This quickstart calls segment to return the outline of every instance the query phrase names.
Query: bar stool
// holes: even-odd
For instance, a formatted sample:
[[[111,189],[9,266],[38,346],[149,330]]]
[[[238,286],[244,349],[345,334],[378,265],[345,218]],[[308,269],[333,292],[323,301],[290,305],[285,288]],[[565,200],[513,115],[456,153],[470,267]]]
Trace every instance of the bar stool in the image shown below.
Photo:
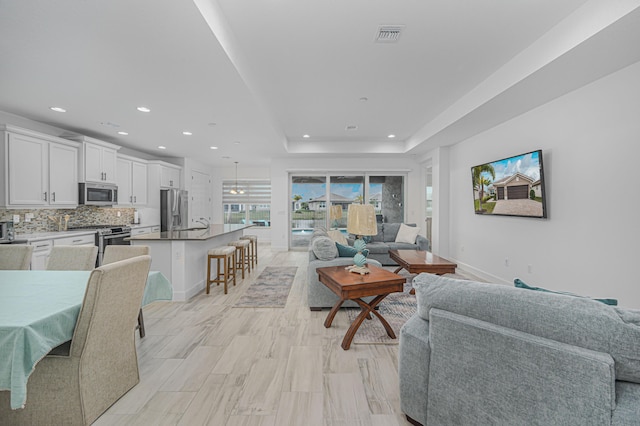
[[[257,235],[245,235],[241,237],[240,236],[240,240],[249,240],[251,243],[250,248],[250,252],[249,256],[252,264],[252,266],[255,270],[255,264],[256,266],[258,262],[258,258],[257,245],[258,239]]]
[[[206,294],[210,294],[210,284],[215,282],[218,285],[224,282],[224,294],[227,294],[227,286],[230,281],[233,280],[233,285],[236,286],[236,271],[235,267],[236,259],[236,248],[229,246],[223,246],[208,250],[207,267],[207,275]],[[212,259],[216,259],[217,265],[217,274],[215,279],[211,279],[211,263]]]
[[[249,274],[251,271],[251,265],[249,257],[249,249],[251,242],[248,240],[239,240],[228,243],[229,246],[235,247],[236,264],[236,271],[241,269],[243,280],[245,277],[245,268]]]

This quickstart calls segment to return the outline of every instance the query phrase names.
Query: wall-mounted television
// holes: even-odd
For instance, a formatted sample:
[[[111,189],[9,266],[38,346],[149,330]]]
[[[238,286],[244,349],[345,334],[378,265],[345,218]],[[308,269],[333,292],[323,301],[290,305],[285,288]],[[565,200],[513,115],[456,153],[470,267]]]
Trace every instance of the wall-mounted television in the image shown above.
[[[473,188],[475,214],[483,215],[498,215],[543,218],[547,218],[547,212],[545,196],[545,186],[542,150],[536,150],[472,167],[471,172]]]

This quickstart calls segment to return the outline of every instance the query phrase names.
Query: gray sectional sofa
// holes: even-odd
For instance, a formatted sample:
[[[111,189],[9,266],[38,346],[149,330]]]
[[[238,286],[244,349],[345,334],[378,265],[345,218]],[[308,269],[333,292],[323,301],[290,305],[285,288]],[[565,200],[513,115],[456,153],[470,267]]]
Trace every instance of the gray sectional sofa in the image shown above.
[[[369,252],[368,258],[376,260],[383,265],[397,265],[389,256],[389,250],[409,250],[407,249],[428,251],[430,247],[429,239],[421,235],[417,235],[416,240],[414,244],[407,243],[395,242],[401,223],[378,223],[378,235],[371,237],[371,241],[367,243],[367,248]],[[354,238],[349,238],[349,245],[353,245]],[[417,224],[405,224],[414,228]]]
[[[401,329],[399,340],[399,371],[401,408],[413,424],[432,425],[640,425],[640,311],[609,306],[587,298],[539,292],[502,285],[458,280],[421,273],[414,280],[418,307],[417,312]]]
[[[334,266],[345,266],[353,265],[353,257],[338,257],[338,252],[334,242],[329,238],[327,232],[321,229],[315,229],[308,248],[309,262],[307,273],[308,289],[308,304],[311,310],[320,310],[323,308],[331,308],[340,299],[335,294],[319,281],[316,268]],[[342,307],[358,307],[357,303],[350,301],[346,301]],[[366,263],[378,266],[382,266],[379,262],[369,258]],[[365,298],[365,300],[370,300],[373,298]],[[316,242],[320,238],[321,240]]]

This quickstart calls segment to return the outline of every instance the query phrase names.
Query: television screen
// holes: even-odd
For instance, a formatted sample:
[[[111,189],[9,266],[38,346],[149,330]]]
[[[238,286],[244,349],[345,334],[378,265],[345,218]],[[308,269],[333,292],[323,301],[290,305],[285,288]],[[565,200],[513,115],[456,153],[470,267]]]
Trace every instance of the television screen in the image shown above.
[[[475,213],[483,215],[501,215],[547,218],[542,150],[535,151],[507,158],[476,166],[471,168],[473,188]]]

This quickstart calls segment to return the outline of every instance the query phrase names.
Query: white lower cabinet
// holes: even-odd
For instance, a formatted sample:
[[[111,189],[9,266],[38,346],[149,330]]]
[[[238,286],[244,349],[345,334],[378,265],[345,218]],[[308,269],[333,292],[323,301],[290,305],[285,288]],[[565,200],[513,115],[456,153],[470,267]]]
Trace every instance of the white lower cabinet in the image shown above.
[[[51,252],[51,249],[53,245],[53,240],[43,240],[39,241],[30,243],[30,245],[34,246],[32,254],[31,265],[31,270],[45,270],[46,268],[48,258]]]

